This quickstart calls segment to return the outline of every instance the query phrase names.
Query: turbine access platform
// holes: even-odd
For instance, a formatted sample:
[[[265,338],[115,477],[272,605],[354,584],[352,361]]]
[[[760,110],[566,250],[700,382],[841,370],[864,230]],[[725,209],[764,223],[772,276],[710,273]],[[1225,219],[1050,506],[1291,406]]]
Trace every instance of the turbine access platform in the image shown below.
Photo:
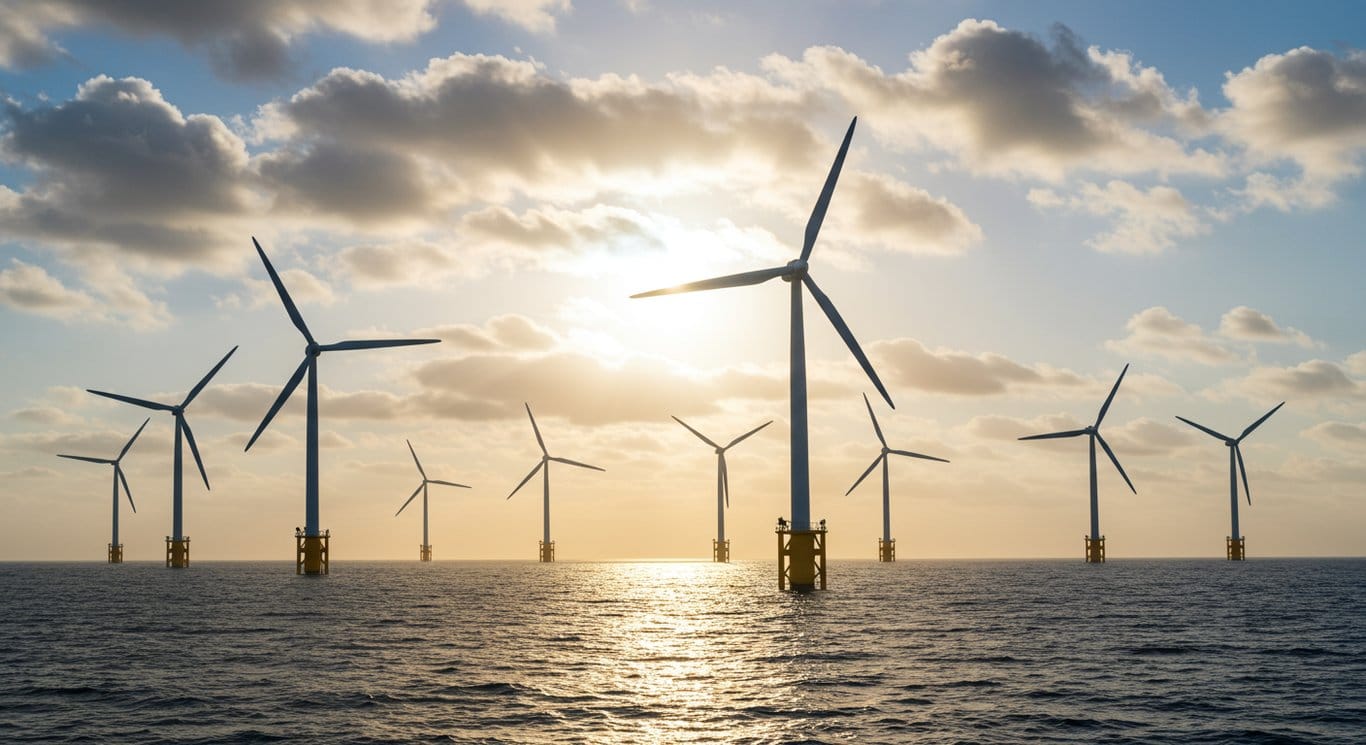
[[[778,574],[780,590],[811,591],[816,589],[825,590],[827,586],[826,538],[827,532],[825,520],[820,520],[817,528],[803,531],[792,530],[792,524],[780,517],[775,532],[778,537]]]

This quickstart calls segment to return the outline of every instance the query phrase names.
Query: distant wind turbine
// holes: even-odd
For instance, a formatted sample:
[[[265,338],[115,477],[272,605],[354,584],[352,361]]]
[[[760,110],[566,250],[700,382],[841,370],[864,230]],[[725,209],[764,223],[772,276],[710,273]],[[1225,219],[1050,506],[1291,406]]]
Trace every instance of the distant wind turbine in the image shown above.
[[[1097,474],[1095,444],[1099,443],[1130,489],[1136,494],[1136,490],[1110,447],[1099,432],[1099,428],[1130,365],[1126,364],[1099,412],[1094,424],[1083,429],[1020,437],[1019,440],[1030,440],[1067,438],[1085,435],[1089,437],[1090,491],[1090,535],[1087,541],[1087,561],[1093,563],[1104,562],[1104,540],[1099,531]]]
[[[1236,438],[1229,437],[1193,421],[1180,416],[1175,416],[1179,420],[1224,442],[1230,453],[1229,458],[1230,497],[1231,513],[1231,534],[1226,540],[1227,558],[1231,560],[1243,560],[1245,556],[1245,539],[1240,533],[1237,496],[1238,492],[1237,484],[1240,473],[1249,507],[1251,502],[1245,467],[1240,448],[1240,443],[1286,403],[1283,401],[1250,425]]]
[[[948,460],[903,450],[890,449],[887,443],[865,393],[863,397],[873,426],[874,431],[881,444],[881,452],[846,492],[847,497],[880,463],[882,467],[882,524],[883,534],[879,544],[879,560],[883,562],[895,561],[894,543],[890,535],[889,496],[889,479],[888,456],[892,454],[908,457],[948,463]]]
[[[708,279],[632,295],[633,298],[752,285],[779,278],[790,284],[790,487],[791,533],[790,552],[792,589],[807,590],[824,581],[824,538],[811,531],[806,370],[804,340],[802,286],[807,288],[889,406],[894,406],[889,395],[851,331],[827,296],[819,288],[809,272],[809,260],[832,197],[857,121],[856,116],[851,122],[807,224],[801,253],[798,258],[783,266]],[[787,529],[780,521],[779,533]],[[780,562],[786,555],[780,552]]]
[[[726,451],[771,424],[771,420],[737,437],[724,446],[720,446],[676,416],[671,417],[705,443],[713,448],[717,458],[717,537],[714,542],[713,559],[718,562],[729,562],[729,542],[725,536],[725,528],[724,509],[729,507],[729,495],[728,474],[725,457]]]
[[[440,480],[428,478],[410,442],[405,439],[422,479],[421,483],[409,498],[399,509],[395,514],[396,518],[407,507],[420,492],[423,498],[423,541],[420,550],[420,561],[432,561],[432,548],[429,541],[428,526],[428,485],[432,483],[462,488],[472,488],[466,485]]]
[[[319,528],[319,431],[317,377],[317,359],[323,352],[358,350],[439,343],[439,339],[348,340],[329,344],[320,344],[315,340],[273,266],[260,245],[253,236],[253,243],[291,320],[307,342],[303,360],[286,384],[244,449],[250,449],[307,374],[306,431],[306,458],[305,527],[302,532],[296,531],[297,556],[296,571],[308,574],[327,573],[330,534],[324,535]]]
[[[510,499],[539,471],[543,470],[543,537],[540,548],[540,562],[554,562],[554,545],[550,537],[550,461],[604,472],[605,469],[565,458],[550,456],[528,405],[524,403],[538,444],[543,454],[541,460],[512,491],[506,499]]]
[[[136,508],[125,475],[121,468],[121,460],[128,452],[151,418],[147,418],[114,459],[105,459],[74,455],[60,454],[57,457],[113,466],[112,517],[112,535],[108,550],[108,563],[123,563],[123,547],[119,540],[119,490],[121,481],[131,509],[136,513]]]
[[[182,438],[187,441],[206,488],[210,489],[209,480],[192,432],[184,415],[185,410],[235,352],[238,347],[234,346],[189,392],[179,405],[166,404],[117,394],[88,389],[90,393],[149,409],[170,412],[174,418],[173,485],[173,526],[172,535],[167,537],[167,566],[178,568],[188,567],[189,561],[189,540],[183,533],[182,444]]]

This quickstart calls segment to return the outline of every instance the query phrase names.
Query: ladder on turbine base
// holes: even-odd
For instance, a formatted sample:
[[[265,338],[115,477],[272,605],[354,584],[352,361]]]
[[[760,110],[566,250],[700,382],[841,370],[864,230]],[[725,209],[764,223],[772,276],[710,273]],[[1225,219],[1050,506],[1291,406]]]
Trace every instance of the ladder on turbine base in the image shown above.
[[[1234,538],[1230,537],[1226,537],[1226,555],[1228,560],[1235,561],[1241,561],[1245,560],[1245,537]]]
[[[420,544],[420,561],[425,562],[432,562],[432,546],[429,544]]]
[[[719,541],[713,538],[713,562],[730,562],[730,539]]]
[[[818,528],[802,531],[792,530],[790,523],[780,518],[775,531],[778,538],[778,577],[780,590],[806,591],[827,589],[826,537],[827,533],[826,521],[822,518]]]
[[[296,528],[296,575],[325,575],[330,573],[330,530],[324,530],[321,535],[312,536],[306,535],[303,530]]]
[[[1086,563],[1105,563],[1105,536],[1094,539],[1089,537],[1085,537]]]
[[[166,566],[172,568],[187,568],[190,563],[190,538],[186,536],[179,540],[166,536]]]
[[[544,541],[538,541],[539,551],[539,561],[542,563],[551,563],[555,561],[555,541],[546,542]]]
[[[123,563],[123,544],[114,544],[110,543],[108,546],[108,563]]]
[[[878,554],[880,562],[895,562],[895,539],[878,539]]]

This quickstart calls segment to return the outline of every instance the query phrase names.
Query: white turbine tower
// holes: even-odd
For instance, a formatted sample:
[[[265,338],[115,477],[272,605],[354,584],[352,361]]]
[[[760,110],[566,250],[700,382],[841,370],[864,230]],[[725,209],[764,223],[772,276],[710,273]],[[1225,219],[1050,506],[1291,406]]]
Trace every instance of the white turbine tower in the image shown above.
[[[1240,443],[1284,405],[1283,401],[1250,425],[1236,438],[1231,438],[1186,418],[1178,416],[1176,418],[1224,442],[1225,446],[1229,448],[1229,466],[1231,521],[1231,533],[1226,539],[1226,555],[1229,560],[1245,560],[1245,539],[1240,532],[1237,497],[1238,491],[1237,485],[1240,472],[1249,507],[1251,502],[1245,467],[1240,448]]]
[[[472,488],[466,485],[440,480],[428,478],[412,446],[410,441],[405,440],[409,448],[422,480],[411,496],[404,503],[395,514],[396,518],[421,492],[423,499],[423,540],[420,549],[420,561],[427,562],[432,561],[432,547],[429,541],[428,499],[428,485],[433,483],[443,485],[462,488]]]
[[[713,558],[714,562],[729,562],[730,553],[729,549],[730,545],[725,535],[724,509],[729,507],[729,496],[728,473],[725,457],[726,451],[771,424],[771,420],[737,437],[725,446],[720,446],[676,416],[671,417],[705,443],[713,448],[717,458],[717,537],[714,541]]]
[[[253,243],[291,320],[307,342],[303,360],[286,384],[245,447],[248,451],[290,397],[307,374],[305,502],[305,528],[301,531],[296,528],[296,574],[327,574],[330,567],[330,531],[324,533],[320,528],[319,452],[319,423],[317,377],[318,358],[323,352],[360,350],[438,343],[440,339],[406,339],[350,340],[320,345],[314,338],[276,271],[254,236]]]
[[[149,421],[148,417],[122,449],[115,459],[106,459],[64,454],[58,454],[58,457],[100,464],[113,465],[112,518],[112,532],[111,541],[108,547],[108,563],[123,563],[123,547],[119,539],[119,490],[121,482],[133,513],[137,511],[125,476],[121,466],[121,462]]]
[[[1103,563],[1105,559],[1105,547],[1104,538],[1099,532],[1096,451],[1095,446],[1098,441],[1111,461],[1132,491],[1136,494],[1136,490],[1113,452],[1099,432],[1099,427],[1111,404],[1129,366],[1126,364],[1099,412],[1094,424],[1083,429],[1020,437],[1019,440],[1031,440],[1065,438],[1087,435],[1089,439],[1090,509],[1090,535],[1086,539],[1086,560],[1090,563]]]
[[[787,567],[780,573],[780,587],[785,589],[789,582],[794,590],[808,590],[825,586],[825,530],[823,524],[814,531],[811,523],[807,407],[802,288],[806,287],[889,406],[894,406],[887,392],[851,331],[830,300],[819,288],[810,274],[808,263],[835,188],[857,121],[855,116],[849,127],[807,224],[801,253],[798,258],[783,266],[708,279],[637,294],[633,298],[752,285],[779,278],[790,284],[790,490],[791,524],[780,519],[777,533],[788,538],[780,543],[779,562]]]
[[[847,497],[880,463],[882,467],[882,537],[879,541],[879,562],[895,562],[895,543],[890,534],[890,512],[888,456],[893,454],[908,457],[948,463],[948,460],[903,450],[890,449],[888,445],[865,393],[863,398],[871,419],[874,431],[881,444],[881,452],[846,492]]]
[[[543,537],[539,549],[539,561],[544,562],[553,562],[555,549],[550,537],[550,462],[557,462],[592,470],[605,471],[605,469],[565,458],[553,456],[549,454],[535,421],[528,404],[524,403],[537,441],[543,455],[540,461],[512,491],[506,499],[510,499],[539,471],[543,471]]]

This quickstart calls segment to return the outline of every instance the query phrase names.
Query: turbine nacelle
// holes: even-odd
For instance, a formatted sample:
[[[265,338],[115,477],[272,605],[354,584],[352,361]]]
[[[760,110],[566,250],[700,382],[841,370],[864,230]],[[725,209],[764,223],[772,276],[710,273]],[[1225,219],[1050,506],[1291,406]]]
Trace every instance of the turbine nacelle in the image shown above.
[[[785,282],[799,281],[808,274],[809,264],[806,260],[800,259],[796,259],[787,263],[786,267],[792,271],[780,277]]]

